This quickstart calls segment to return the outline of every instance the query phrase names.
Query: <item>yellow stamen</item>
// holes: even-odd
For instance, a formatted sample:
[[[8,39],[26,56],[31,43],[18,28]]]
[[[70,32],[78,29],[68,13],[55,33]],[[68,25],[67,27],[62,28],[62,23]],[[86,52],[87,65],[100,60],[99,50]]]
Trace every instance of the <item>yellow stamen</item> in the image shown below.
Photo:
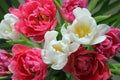
[[[44,15],[41,15],[42,19],[46,21],[48,20],[48,17]]]
[[[7,30],[8,32],[12,32],[12,28],[10,26]]]
[[[77,25],[74,30],[73,32],[78,35],[79,38],[84,37],[90,33],[91,32],[91,28],[89,26],[83,25]]]
[[[57,51],[64,53],[64,52],[61,46],[59,45],[53,45],[53,48]]]

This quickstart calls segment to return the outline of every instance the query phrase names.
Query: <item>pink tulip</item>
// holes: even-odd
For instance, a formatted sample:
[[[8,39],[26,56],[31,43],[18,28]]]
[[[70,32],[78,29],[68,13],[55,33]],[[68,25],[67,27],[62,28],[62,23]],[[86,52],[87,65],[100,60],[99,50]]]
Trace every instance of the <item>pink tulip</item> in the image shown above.
[[[10,12],[14,14],[19,17],[20,20],[17,22],[15,26],[16,30],[24,35],[29,38],[33,38],[36,41],[40,43],[40,42],[44,41],[44,36],[47,31],[54,29],[55,25],[56,25],[57,21],[55,18],[56,14],[56,8],[54,3],[53,0],[26,0],[26,3],[25,3],[21,5],[20,5],[18,9],[10,8]]]
[[[69,56],[67,65],[65,66],[63,70],[66,72],[67,72],[74,75],[75,79],[76,80],[106,80],[110,77],[110,73],[111,74],[109,69],[107,65],[105,64],[106,58],[102,55],[95,52],[90,51],[85,49],[86,48],[80,47],[77,51],[73,53]]]
[[[47,74],[47,66],[43,61],[41,55],[41,49],[37,48],[30,48],[27,46],[21,44],[17,44],[13,46],[12,51],[14,55],[10,65],[10,69],[14,72],[13,73],[12,79],[15,80],[44,80]]]

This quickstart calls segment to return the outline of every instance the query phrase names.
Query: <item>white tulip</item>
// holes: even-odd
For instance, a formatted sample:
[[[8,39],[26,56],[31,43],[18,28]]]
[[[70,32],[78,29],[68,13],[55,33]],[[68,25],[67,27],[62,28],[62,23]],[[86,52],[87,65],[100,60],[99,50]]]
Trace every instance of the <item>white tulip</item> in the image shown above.
[[[42,51],[42,55],[43,61],[47,64],[51,64],[51,67],[56,70],[59,70],[63,68],[67,62],[68,58],[67,60],[69,53],[69,46],[63,42],[61,41],[57,41],[56,38],[58,33],[55,31],[48,31],[45,35],[45,46],[43,50]]]
[[[75,19],[72,24],[67,27],[67,28],[66,30],[63,26],[62,30],[63,30],[62,32],[63,36],[69,35],[69,38],[72,43],[75,42],[81,44],[89,44],[91,45],[99,43],[105,40],[106,38],[106,36],[104,34],[109,30],[109,26],[104,24],[97,25],[95,20],[94,19],[91,15],[89,11],[85,8],[77,8],[73,10],[74,16],[75,14]],[[63,32],[66,31],[66,33]]]
[[[16,40],[20,37],[20,33],[17,32],[14,27],[15,23],[19,20],[18,19],[15,15],[9,13],[5,15],[3,20],[1,21],[0,26],[0,38],[7,39]]]

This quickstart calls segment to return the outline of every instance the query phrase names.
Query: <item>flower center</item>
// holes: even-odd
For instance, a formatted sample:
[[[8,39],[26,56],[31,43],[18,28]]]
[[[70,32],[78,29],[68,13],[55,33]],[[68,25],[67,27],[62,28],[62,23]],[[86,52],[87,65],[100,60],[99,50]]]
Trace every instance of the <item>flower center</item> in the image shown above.
[[[59,45],[53,45],[53,48],[57,51],[62,52],[60,53],[64,53],[64,52],[61,46]]]
[[[48,16],[42,15],[41,16],[42,20],[48,21],[46,20],[48,20]]]
[[[78,35],[79,38],[83,37],[87,35],[91,32],[91,28],[89,26],[83,25],[77,25],[74,30],[73,32]]]
[[[7,33],[8,33],[12,32],[12,28],[10,27],[9,27],[4,31]]]
[[[8,28],[8,32],[12,32],[12,28],[10,28],[12,27]]]
[[[28,19],[32,26],[33,25],[40,25],[42,21],[48,21],[49,20],[49,16],[38,14],[40,15],[34,14],[32,15],[30,15]]]

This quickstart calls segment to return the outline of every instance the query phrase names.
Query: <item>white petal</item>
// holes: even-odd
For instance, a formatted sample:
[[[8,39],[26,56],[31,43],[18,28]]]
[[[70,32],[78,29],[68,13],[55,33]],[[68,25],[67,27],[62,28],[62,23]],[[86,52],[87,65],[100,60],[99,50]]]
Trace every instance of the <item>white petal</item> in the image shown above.
[[[51,51],[47,52],[49,51],[43,50],[42,51],[42,57],[43,61],[47,64],[52,64],[53,60],[54,60],[54,56],[55,56],[53,52]]]
[[[61,29],[61,31],[62,35],[67,34],[67,31],[64,25],[63,25]]]
[[[75,16],[77,18],[81,16],[85,16],[83,15],[87,16],[91,16],[91,13],[87,10],[89,9],[83,8],[78,7],[74,9],[73,12],[73,13]]]
[[[11,65],[9,65],[8,68],[11,73],[14,73],[13,69],[12,71]]]
[[[103,35],[109,31],[110,27],[108,25],[104,24],[101,24],[97,26],[98,35]]]
[[[7,13],[6,15],[5,13],[4,19],[8,19],[12,17],[14,19],[19,19],[13,14]]]
[[[106,38],[106,36],[99,36],[95,38],[91,43],[91,45],[96,44],[103,42]]]
[[[48,47],[46,46],[51,42],[49,41],[56,40],[56,38],[58,34],[58,32],[56,31],[50,31],[46,32],[46,33],[44,37],[45,37],[45,41],[44,48]]]
[[[51,67],[56,70],[59,70],[63,68],[67,62],[67,57],[64,55],[58,55],[60,56],[56,56],[56,61]]]
[[[70,49],[69,47],[70,51],[70,54],[74,52],[79,48],[80,44],[79,43],[73,42],[74,43],[70,44]]]
[[[90,27],[93,31],[94,30],[98,27],[97,26],[95,19],[91,17],[86,16],[83,16],[79,17],[79,18],[74,20],[71,26],[68,27],[68,31],[73,31],[76,26],[78,26],[82,25]]]
[[[80,44],[90,44],[91,38],[87,37],[86,37],[79,39]]]

